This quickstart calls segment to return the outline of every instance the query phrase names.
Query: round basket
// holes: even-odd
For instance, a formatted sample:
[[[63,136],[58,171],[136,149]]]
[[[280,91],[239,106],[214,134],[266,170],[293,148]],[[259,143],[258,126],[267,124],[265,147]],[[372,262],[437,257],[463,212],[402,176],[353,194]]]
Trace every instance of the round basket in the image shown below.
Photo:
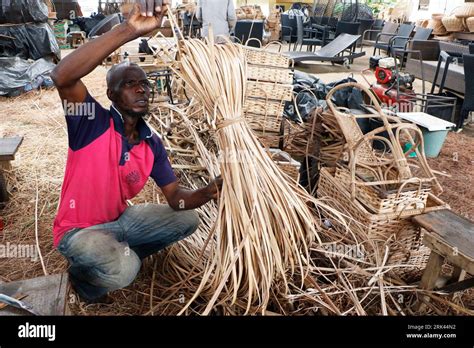
[[[474,17],[470,17],[465,20],[465,22],[466,26],[469,31],[470,32],[474,32]]]
[[[454,10],[454,15],[459,18],[464,18],[473,17],[474,15],[474,3],[466,3]]]
[[[464,31],[464,27],[463,20],[455,16],[446,16],[442,18],[442,23],[448,32],[460,32]]]
[[[429,20],[427,19],[421,19],[417,21],[416,24],[417,27],[427,28],[428,24],[429,24]]]
[[[438,17],[435,19],[430,19],[428,23],[427,28],[433,29],[433,35],[443,35],[447,33],[447,31],[445,27],[442,22],[442,17]]]

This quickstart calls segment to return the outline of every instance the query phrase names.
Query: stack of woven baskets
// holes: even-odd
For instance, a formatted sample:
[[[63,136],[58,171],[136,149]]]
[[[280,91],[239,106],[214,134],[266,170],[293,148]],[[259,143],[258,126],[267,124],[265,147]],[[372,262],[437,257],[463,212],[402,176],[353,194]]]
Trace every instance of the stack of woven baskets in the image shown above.
[[[282,137],[281,131],[282,127],[284,107],[286,103],[292,100],[293,92],[293,72],[291,60],[287,57],[277,52],[271,52],[265,49],[261,49],[244,46],[247,60],[247,91],[244,106],[245,117],[247,122],[255,133],[263,146],[269,149],[274,148],[278,148]],[[294,179],[298,181],[299,173],[299,163],[294,161],[286,154],[279,151],[278,160],[275,159],[281,169]],[[271,43],[274,45],[282,45],[278,43]]]
[[[273,8],[270,12],[270,13],[267,19],[265,26],[266,31],[270,32],[270,35],[269,40],[272,41],[278,41],[280,37],[281,29],[281,13],[278,8]]]
[[[290,68],[290,59],[279,53],[245,46],[248,67],[247,76],[248,81],[247,86],[247,93],[244,108],[246,118],[264,146],[272,148],[277,147],[280,139],[280,131],[285,103],[292,100],[293,84],[293,72]]]
[[[426,161],[422,134],[416,125],[401,122],[398,118],[386,115],[374,97],[364,86],[350,83],[341,85],[333,89],[327,96],[328,110],[320,118],[320,137],[321,168],[318,189],[318,198],[325,199],[330,206],[350,216],[348,223],[350,230],[365,234],[373,243],[377,251],[384,253],[387,246],[390,250],[388,263],[400,277],[409,280],[419,277],[427,262],[430,250],[422,244],[421,229],[411,222],[411,217],[431,211],[448,208],[446,204],[436,197],[435,192],[439,192],[440,188]],[[366,115],[355,115],[346,110],[338,108],[331,101],[332,94],[339,89],[353,87],[363,90],[371,98],[374,112]],[[374,117],[382,126],[363,135],[358,121]],[[373,141],[383,142],[387,148],[383,151],[374,150]],[[345,227],[334,222],[334,229],[345,229]],[[412,168],[420,168],[417,173]],[[405,151],[407,143],[409,150]]]

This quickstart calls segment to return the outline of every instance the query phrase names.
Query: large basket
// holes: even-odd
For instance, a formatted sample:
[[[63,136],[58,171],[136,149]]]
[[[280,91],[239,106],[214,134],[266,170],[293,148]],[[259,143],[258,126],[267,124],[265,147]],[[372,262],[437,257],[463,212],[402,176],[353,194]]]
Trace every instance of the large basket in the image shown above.
[[[247,81],[247,90],[246,92],[248,97],[251,97],[277,100],[290,101],[292,100],[293,90],[293,86],[289,85],[274,83],[265,82]]]
[[[264,148],[278,148],[281,140],[281,137],[280,132],[259,130],[253,129],[252,130],[253,132],[256,136]]]
[[[335,169],[321,168],[318,189],[318,198],[328,200],[326,204],[346,214],[351,218],[347,223],[350,230],[364,234],[373,242],[379,245],[378,249],[382,251],[385,244],[391,248],[387,265],[393,265],[395,272],[404,279],[417,277],[426,266],[430,250],[421,243],[421,228],[411,221],[411,217],[419,214],[450,208],[446,204],[433,195],[429,194],[426,206],[422,209],[405,210],[396,214],[373,214],[368,211],[356,200],[352,200],[349,193],[334,176]],[[334,221],[333,227],[338,230],[345,230],[343,226]]]
[[[420,279],[423,272],[428,262],[431,251],[431,249],[422,243],[423,234],[423,230],[420,228],[415,231],[409,229],[402,232],[399,237],[393,240],[390,258],[389,256],[388,264],[392,266],[399,265],[393,269],[402,279],[408,282],[412,282]]]
[[[279,134],[281,126],[282,119],[281,115],[280,117],[267,115],[261,115],[256,114],[246,113],[245,118],[251,129],[265,133],[268,132],[275,133]]]
[[[433,14],[433,18],[429,20],[427,27],[428,28],[433,29],[433,35],[443,35],[447,33],[447,31],[442,22],[442,16],[434,16]]]
[[[295,160],[287,153],[278,149],[270,149],[269,151],[271,157],[281,170],[298,183],[299,180],[301,163]]]
[[[448,32],[460,32],[464,31],[464,26],[463,21],[462,19],[455,16],[446,16],[442,18],[442,23]]]
[[[465,20],[465,22],[466,26],[469,31],[470,32],[474,32],[474,17],[470,17]]]
[[[406,210],[411,210],[425,207],[430,189],[429,187],[424,187],[418,182],[414,181],[413,185],[401,187],[397,190],[386,191],[376,186],[366,186],[356,185],[356,199],[366,207],[370,211],[377,214],[396,213]],[[349,191],[351,182],[351,175],[349,169],[341,165],[336,168],[335,178],[340,181],[343,186]]]
[[[465,3],[461,6],[460,6],[454,10],[454,15],[458,18],[464,18],[473,17],[474,15],[474,3]]]
[[[244,105],[244,112],[247,114],[252,114],[269,116],[273,116],[277,117],[281,119],[283,113],[284,107],[284,102],[280,101],[260,99],[254,98],[246,98]]]
[[[290,58],[287,57],[279,53],[275,52],[271,52],[256,48],[252,48],[248,46],[245,46],[245,52],[247,61],[249,64],[282,68],[288,68],[290,65]]]
[[[293,72],[289,69],[276,68],[259,66],[253,65],[249,65],[247,71],[247,78],[250,80],[260,81],[267,82],[275,82],[289,85],[293,83]]]
[[[432,194],[428,194],[428,198],[425,207],[414,209],[406,209],[396,213],[376,214],[369,211],[357,200],[352,200],[349,192],[335,177],[335,168],[322,168],[320,172],[320,177],[318,187],[318,198],[327,197],[332,199],[330,204],[342,212],[346,212],[356,222],[350,227],[365,233],[369,238],[378,240],[385,241],[393,235],[398,236],[402,230],[415,226],[409,218],[420,214],[449,208],[448,205]],[[350,226],[353,223],[349,222]]]

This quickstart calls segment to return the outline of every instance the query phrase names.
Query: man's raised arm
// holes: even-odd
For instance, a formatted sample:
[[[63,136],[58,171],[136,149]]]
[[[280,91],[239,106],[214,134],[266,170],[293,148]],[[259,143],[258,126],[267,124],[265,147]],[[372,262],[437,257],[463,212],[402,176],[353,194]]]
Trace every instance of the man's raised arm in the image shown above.
[[[87,94],[87,89],[80,79],[94,70],[107,57],[118,48],[127,42],[137,38],[161,26],[162,17],[165,11],[165,7],[169,4],[170,0],[139,0],[134,6],[127,21],[119,25],[105,34],[83,45],[60,61],[60,62],[52,72],[51,77],[57,88],[61,99],[70,102],[83,102]]]

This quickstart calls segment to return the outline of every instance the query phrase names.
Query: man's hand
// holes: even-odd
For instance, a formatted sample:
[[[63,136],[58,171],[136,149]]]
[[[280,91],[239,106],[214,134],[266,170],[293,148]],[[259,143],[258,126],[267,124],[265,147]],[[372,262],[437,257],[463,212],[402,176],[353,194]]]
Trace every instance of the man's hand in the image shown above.
[[[219,174],[219,176],[211,182],[209,183],[207,187],[205,187],[205,191],[209,198],[212,199],[217,199],[218,197],[218,195],[222,188],[223,182],[222,178]]]
[[[218,197],[219,191],[221,190],[223,182],[222,178],[219,176],[211,182],[207,186],[197,190],[192,191],[181,187],[177,181],[160,188],[165,196],[168,203],[174,210],[188,210],[197,208]]]
[[[170,3],[170,0],[139,0],[134,5],[129,15],[126,23],[131,30],[134,36],[138,37],[148,33],[161,26],[163,17],[166,13],[167,7]]]
[[[162,19],[171,0],[135,0],[138,1],[129,15],[128,21],[119,25],[113,29],[97,38],[86,43],[64,58],[51,73],[51,77],[58,89],[61,99],[70,102],[83,102],[87,94],[87,89],[80,79],[88,74],[92,71],[108,56],[118,48],[124,44],[152,31],[161,25]]]

